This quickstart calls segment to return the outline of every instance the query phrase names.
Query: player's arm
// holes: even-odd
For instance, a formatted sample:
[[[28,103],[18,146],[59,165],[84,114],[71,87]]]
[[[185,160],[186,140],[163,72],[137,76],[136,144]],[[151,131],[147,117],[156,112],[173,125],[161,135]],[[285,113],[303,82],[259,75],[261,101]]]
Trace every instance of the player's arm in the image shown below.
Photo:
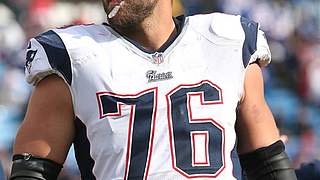
[[[284,145],[279,139],[279,134],[272,114],[268,106],[265,102],[263,80],[261,69],[258,64],[254,63],[247,67],[244,84],[244,93],[243,98],[239,106],[238,113],[239,118],[237,122],[236,129],[239,143],[238,146],[238,151],[242,168],[244,169],[247,174],[249,180],[274,180],[272,179],[281,180],[295,180],[296,178],[294,171],[288,158],[285,152]]]
[[[56,179],[62,167],[74,136],[74,126],[73,122],[74,118],[71,95],[68,87],[62,79],[55,75],[51,75],[40,81],[34,89],[31,97],[29,101],[28,109],[24,120],[18,132],[14,146],[14,153],[12,169],[10,180],[33,180],[37,179],[44,180],[51,180]]]

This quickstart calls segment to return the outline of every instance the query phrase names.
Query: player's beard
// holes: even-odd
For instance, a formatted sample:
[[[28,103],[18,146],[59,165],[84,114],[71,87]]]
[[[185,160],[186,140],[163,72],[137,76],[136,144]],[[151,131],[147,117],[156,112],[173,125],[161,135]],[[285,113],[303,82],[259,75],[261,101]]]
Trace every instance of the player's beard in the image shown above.
[[[110,18],[108,18],[107,16],[109,25],[117,30],[126,32],[135,31],[139,24],[152,14],[158,2],[158,0],[124,0],[124,3],[114,17]],[[107,14],[109,14],[111,11],[113,7],[107,7],[110,5],[104,1],[109,1],[107,0],[103,0],[104,2],[104,7]]]

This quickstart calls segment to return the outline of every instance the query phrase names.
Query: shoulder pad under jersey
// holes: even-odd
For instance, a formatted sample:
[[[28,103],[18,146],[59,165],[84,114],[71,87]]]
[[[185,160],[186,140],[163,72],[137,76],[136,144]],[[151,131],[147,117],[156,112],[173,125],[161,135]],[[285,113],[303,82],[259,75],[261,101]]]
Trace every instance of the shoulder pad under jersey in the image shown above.
[[[214,44],[225,45],[231,44],[234,45],[242,45],[242,56],[244,67],[245,67],[249,64],[256,62],[261,66],[265,66],[270,63],[271,59],[271,55],[267,41],[263,31],[260,30],[259,24],[253,21],[238,15],[232,15],[221,13],[214,13],[208,14],[197,15],[189,17],[190,25],[191,23],[192,28]]]

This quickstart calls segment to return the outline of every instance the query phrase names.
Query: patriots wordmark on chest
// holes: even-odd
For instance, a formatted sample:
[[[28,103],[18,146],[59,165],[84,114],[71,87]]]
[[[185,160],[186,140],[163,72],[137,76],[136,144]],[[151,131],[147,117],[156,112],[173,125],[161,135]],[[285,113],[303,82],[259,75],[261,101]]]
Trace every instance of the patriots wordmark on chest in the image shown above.
[[[154,82],[159,81],[168,80],[173,78],[172,72],[167,72],[157,73],[157,71],[155,70],[150,70],[146,72],[146,77],[148,80],[148,82]]]

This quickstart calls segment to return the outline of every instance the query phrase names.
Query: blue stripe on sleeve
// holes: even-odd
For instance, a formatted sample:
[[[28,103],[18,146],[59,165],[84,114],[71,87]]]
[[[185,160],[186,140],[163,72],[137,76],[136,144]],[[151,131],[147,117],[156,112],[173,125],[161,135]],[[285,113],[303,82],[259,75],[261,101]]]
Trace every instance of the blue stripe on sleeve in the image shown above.
[[[72,74],[70,57],[62,40],[54,31],[50,30],[40,35],[35,38],[43,47],[47,55],[50,64],[52,68],[60,72],[68,83],[70,86],[72,82]]]
[[[242,56],[244,67],[247,67],[248,64],[251,56],[257,49],[257,39],[258,27],[258,23],[255,22],[245,18],[241,17],[241,24],[243,29],[245,33],[245,40],[243,45]]]

